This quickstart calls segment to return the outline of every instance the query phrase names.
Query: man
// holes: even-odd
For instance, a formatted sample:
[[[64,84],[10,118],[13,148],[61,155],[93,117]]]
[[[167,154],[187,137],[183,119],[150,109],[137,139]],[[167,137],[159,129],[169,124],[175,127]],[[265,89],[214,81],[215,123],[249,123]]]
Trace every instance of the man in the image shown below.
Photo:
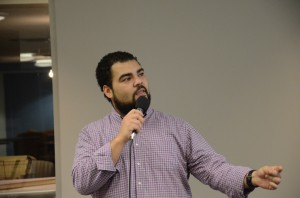
[[[224,193],[229,197],[239,198],[246,197],[256,187],[272,190],[277,188],[281,179],[280,173],[283,169],[282,166],[265,166],[256,170],[245,167],[235,166],[226,162],[224,157],[216,153],[207,143],[204,139],[190,124],[179,118],[157,111],[150,107],[144,114],[140,111],[135,109],[136,100],[142,96],[151,101],[148,82],[144,70],[139,63],[136,57],[126,52],[115,52],[105,55],[98,64],[96,71],[97,80],[101,90],[113,107],[112,112],[100,120],[91,123],[82,129],[77,146],[72,173],[74,185],[78,192],[85,195],[90,194],[94,197],[122,197],[161,198],[192,197],[191,191],[188,181],[190,173],[203,183]],[[137,133],[132,141],[130,137],[133,131]]]

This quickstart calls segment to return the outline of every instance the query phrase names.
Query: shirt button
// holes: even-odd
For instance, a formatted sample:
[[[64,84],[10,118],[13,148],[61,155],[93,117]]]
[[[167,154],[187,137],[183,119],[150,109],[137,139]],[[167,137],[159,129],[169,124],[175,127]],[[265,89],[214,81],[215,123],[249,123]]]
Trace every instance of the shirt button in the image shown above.
[[[140,165],[140,163],[137,163],[137,165]]]
[[[138,182],[138,185],[142,185],[142,183],[140,182]]]
[[[138,142],[137,144],[136,142],[136,146],[139,146]]]

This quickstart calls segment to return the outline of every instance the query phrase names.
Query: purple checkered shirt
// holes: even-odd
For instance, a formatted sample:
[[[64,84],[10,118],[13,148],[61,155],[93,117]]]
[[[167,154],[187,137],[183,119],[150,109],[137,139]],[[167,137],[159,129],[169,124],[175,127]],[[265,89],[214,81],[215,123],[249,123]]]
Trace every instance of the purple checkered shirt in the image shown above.
[[[106,197],[113,198],[129,198],[129,186],[131,186],[130,193],[132,198],[183,198],[192,197],[191,191],[188,181],[190,173],[203,183],[208,185],[212,188],[220,191],[232,198],[241,198],[246,197],[243,192],[243,178],[250,169],[245,167],[234,166],[226,162],[224,157],[216,153],[208,144],[205,140],[191,125],[179,118],[171,116],[153,109],[149,108],[140,134],[136,135],[132,143],[128,142],[125,146],[119,159],[115,167],[113,164],[110,143],[118,132],[122,121],[119,114],[114,110],[108,115],[102,119],[85,126],[80,133],[79,140],[77,144],[75,157],[72,171],[73,183],[78,192],[85,195],[91,194],[95,198],[102,198]],[[131,146],[131,172],[130,169],[130,144]]]

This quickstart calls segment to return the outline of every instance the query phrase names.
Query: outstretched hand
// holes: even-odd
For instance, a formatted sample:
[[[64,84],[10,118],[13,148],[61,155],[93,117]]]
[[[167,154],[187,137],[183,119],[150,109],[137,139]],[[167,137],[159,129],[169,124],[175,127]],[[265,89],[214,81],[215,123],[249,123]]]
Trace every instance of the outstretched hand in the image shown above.
[[[253,185],[266,189],[270,190],[274,190],[277,189],[281,181],[281,177],[280,173],[283,171],[283,167],[281,166],[264,166],[260,168],[253,172],[252,177],[252,181]]]

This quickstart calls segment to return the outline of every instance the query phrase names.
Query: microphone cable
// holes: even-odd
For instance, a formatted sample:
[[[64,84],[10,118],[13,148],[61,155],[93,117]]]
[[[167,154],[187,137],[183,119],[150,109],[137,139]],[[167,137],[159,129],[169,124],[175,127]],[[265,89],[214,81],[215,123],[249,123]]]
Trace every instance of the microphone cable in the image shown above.
[[[129,149],[129,183],[128,181],[129,185],[129,198],[131,198],[131,183],[132,179],[131,181],[132,174],[131,171],[132,173],[132,147],[134,147],[133,144],[133,140],[134,139],[130,140]]]

